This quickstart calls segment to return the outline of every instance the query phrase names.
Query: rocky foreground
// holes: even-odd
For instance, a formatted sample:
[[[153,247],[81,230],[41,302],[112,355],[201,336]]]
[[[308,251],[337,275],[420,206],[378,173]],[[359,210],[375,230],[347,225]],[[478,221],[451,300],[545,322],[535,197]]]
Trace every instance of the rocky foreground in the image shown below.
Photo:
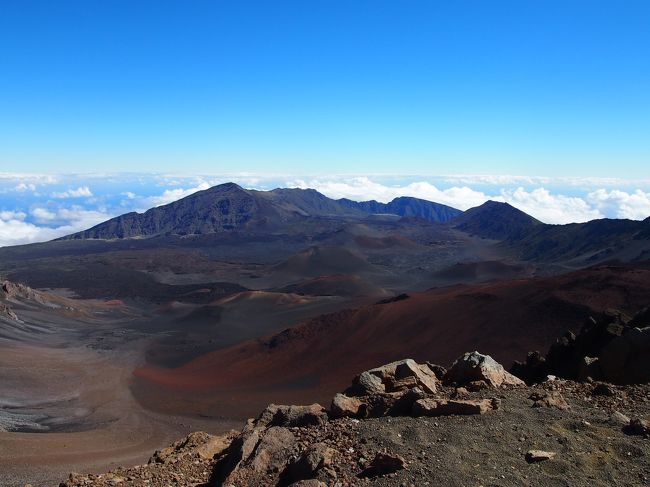
[[[574,486],[647,485],[650,481],[650,423],[650,384],[618,386],[590,380],[577,382],[551,377],[530,388],[489,357],[473,351],[458,359],[449,370],[433,364],[419,364],[407,359],[361,373],[344,393],[335,395],[328,410],[317,404],[306,406],[268,406],[256,419],[250,419],[242,431],[213,436],[199,431],[154,454],[148,464],[114,470],[103,475],[73,475],[60,486],[196,486],[200,485],[249,486],[347,486],[371,484],[381,486]]]

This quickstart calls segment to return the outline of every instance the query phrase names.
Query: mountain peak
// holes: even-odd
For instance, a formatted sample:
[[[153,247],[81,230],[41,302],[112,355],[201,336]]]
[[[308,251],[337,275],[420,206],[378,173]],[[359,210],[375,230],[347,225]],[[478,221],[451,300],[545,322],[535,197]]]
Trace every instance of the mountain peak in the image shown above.
[[[109,220],[90,229],[67,236],[62,239],[113,239],[150,237],[164,235],[194,235],[220,233],[225,231],[240,230],[255,232],[264,231],[290,230],[295,223],[309,217],[324,217],[330,219],[363,219],[372,214],[391,214],[404,217],[416,217],[431,221],[445,222],[459,215],[461,211],[447,206],[411,197],[399,197],[387,204],[374,201],[360,203],[346,199],[334,200],[313,189],[293,188],[277,188],[270,191],[248,190],[231,181],[192,194],[169,204],[153,208],[141,214],[132,212]]]
[[[481,205],[470,209],[454,220],[455,228],[465,232],[487,238],[499,240],[516,240],[521,239],[540,226],[545,225],[538,220],[506,202],[501,202],[489,200]]]

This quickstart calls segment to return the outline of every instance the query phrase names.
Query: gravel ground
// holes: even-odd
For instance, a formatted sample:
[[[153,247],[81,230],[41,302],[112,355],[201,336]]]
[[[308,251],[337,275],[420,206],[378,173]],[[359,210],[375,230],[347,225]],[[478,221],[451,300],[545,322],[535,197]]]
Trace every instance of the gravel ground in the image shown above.
[[[331,448],[332,456],[328,466],[319,469],[315,475],[321,482],[301,485],[353,486],[357,485],[474,487],[545,486],[638,486],[650,484],[650,440],[647,436],[627,434],[615,412],[634,418],[650,418],[650,384],[624,387],[554,380],[536,388],[518,388],[506,390],[485,390],[469,394],[469,398],[496,397],[502,400],[499,409],[482,415],[433,417],[387,417],[360,420],[347,418],[329,421],[321,425],[288,429],[297,440],[291,448],[294,459],[310,445],[319,443]],[[65,486],[177,486],[220,485],[214,474],[219,457],[205,458],[197,452],[196,447],[179,442],[164,462],[117,470],[101,476],[73,476]],[[277,468],[262,472],[241,466],[229,480],[229,485],[288,485]],[[404,467],[392,473],[367,477],[360,476],[379,452],[404,459]],[[570,407],[564,410],[553,407],[534,407],[530,396],[535,392],[560,392]],[[556,454],[551,460],[528,462],[525,455],[532,449]]]

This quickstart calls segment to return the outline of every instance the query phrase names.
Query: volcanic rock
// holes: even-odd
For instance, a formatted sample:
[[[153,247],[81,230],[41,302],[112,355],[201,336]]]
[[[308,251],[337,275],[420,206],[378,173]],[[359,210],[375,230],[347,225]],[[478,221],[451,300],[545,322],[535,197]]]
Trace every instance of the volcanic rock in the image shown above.
[[[380,367],[366,371],[353,379],[353,383],[344,393],[349,396],[363,396],[385,392],[396,392],[410,389],[417,386],[421,388],[428,393],[435,393],[437,388],[436,384],[437,379],[434,373],[428,366],[417,364],[412,358],[390,363]]]
[[[359,416],[363,402],[359,399],[355,397],[349,397],[343,394],[337,393],[333,399],[330,408],[330,414],[333,418],[350,417],[355,417]]]
[[[527,462],[531,463],[549,460],[556,456],[556,452],[551,452],[539,450],[529,450],[525,456]]]
[[[305,480],[301,480],[297,482],[292,483],[289,487],[327,487],[327,484],[316,479],[309,479]]]
[[[260,473],[275,472],[282,470],[287,463],[296,439],[289,429],[277,426],[273,426],[264,432],[254,451],[245,464],[254,471]]]
[[[271,404],[261,413],[256,422],[256,426],[272,426],[297,427],[322,424],[327,421],[328,417],[324,408],[318,404],[314,404],[306,406],[300,406],[292,405],[288,406]]]
[[[299,458],[288,466],[288,473],[291,479],[295,481],[309,479],[315,476],[318,470],[330,466],[336,451],[323,443],[314,443],[302,452]]]
[[[602,372],[599,361],[599,357],[592,357],[584,356],[580,362],[578,368],[578,380],[585,381],[590,378],[596,380],[600,379],[602,376]]]
[[[442,381],[444,377],[444,376],[447,372],[446,368],[440,365],[429,362],[426,362],[426,364],[429,368],[434,374],[438,380]]]
[[[378,452],[368,466],[360,475],[362,477],[372,477],[389,474],[404,469],[406,466],[406,462],[400,455]]]
[[[569,409],[569,405],[564,398],[559,392],[555,391],[534,391],[529,397],[533,402],[532,407],[543,407],[554,408],[558,409],[563,410]]]
[[[505,370],[502,365],[497,362],[490,356],[481,354],[475,351],[464,355],[456,360],[445,376],[446,383],[454,383],[459,385],[463,385],[473,381],[478,381],[483,380],[493,387],[510,386],[521,386],[526,384],[522,380],[516,377]]]
[[[192,433],[185,438],[176,442],[169,447],[156,451],[153,456],[149,459],[149,463],[167,463],[177,461],[180,455],[196,455],[204,460],[209,460],[222,453],[229,447],[233,440],[239,433],[234,430],[220,435],[213,435],[203,432],[196,432]]]
[[[623,414],[618,411],[614,411],[610,417],[610,421],[615,424],[617,424],[621,426],[628,426],[630,423],[630,418],[627,416]]]
[[[650,328],[633,328],[610,342],[602,350],[599,357],[600,367],[603,373],[603,378],[608,381],[621,384],[641,383],[650,381]]]
[[[648,320],[650,311],[646,308],[631,319],[625,314],[615,310],[607,310],[598,319],[590,318],[584,323],[578,335],[568,332],[554,343],[545,358],[536,352],[529,353],[525,363],[516,362],[511,370],[522,377],[528,382],[541,382],[546,375],[552,374],[568,379],[585,381],[591,379],[623,384],[641,383],[650,381],[650,368],[647,364],[650,359],[650,327],[640,328],[641,324]]]
[[[466,415],[483,414],[497,408],[498,402],[491,399],[469,400],[452,400],[429,398],[417,400],[413,406],[413,416],[436,416],[459,415]]]
[[[629,423],[625,430],[628,434],[646,436],[650,436],[650,422],[639,418],[632,418]]]

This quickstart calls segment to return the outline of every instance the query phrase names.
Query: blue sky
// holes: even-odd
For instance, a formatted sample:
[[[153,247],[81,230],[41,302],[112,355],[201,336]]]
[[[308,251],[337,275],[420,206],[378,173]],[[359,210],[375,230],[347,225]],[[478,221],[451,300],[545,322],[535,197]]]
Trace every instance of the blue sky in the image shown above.
[[[220,173],[235,172],[319,175],[335,173],[435,175],[444,174],[486,174],[561,177],[615,177],[632,179],[649,177],[650,158],[650,1],[418,1],[290,2],[52,1],[6,0],[0,7],[0,172],[70,173],[111,171]]]
[[[507,201],[547,223],[579,222],[601,217],[643,219],[650,214],[650,1],[381,1],[120,1],[59,1],[7,0],[0,2],[0,246],[46,240],[80,230],[127,211],[142,211],[230,179],[248,188],[312,187],[329,196],[387,201],[400,194],[420,197],[465,209],[492,199]]]

